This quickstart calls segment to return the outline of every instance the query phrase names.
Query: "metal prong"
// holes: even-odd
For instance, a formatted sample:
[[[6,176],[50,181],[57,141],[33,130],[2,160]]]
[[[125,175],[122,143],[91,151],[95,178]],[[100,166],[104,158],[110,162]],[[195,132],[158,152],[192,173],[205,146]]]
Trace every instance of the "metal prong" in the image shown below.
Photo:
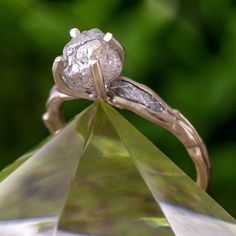
[[[103,38],[104,41],[108,43],[111,47],[115,49],[118,53],[119,54],[122,61],[123,63],[125,58],[125,53],[124,49],[120,43],[114,38],[112,34],[108,32],[108,34],[107,32]]]
[[[62,93],[70,96],[81,97],[79,93],[78,95],[78,92],[73,90],[66,86],[62,78],[62,74],[64,65],[63,57],[61,56],[59,56],[55,58],[52,68],[52,72],[55,83],[58,91]]]
[[[105,86],[103,77],[101,69],[98,61],[97,61],[91,65],[91,69],[93,78],[97,93],[98,98],[105,99],[107,98]]]
[[[69,95],[73,96],[76,95],[72,93],[73,91],[66,86],[63,81],[61,76],[63,69],[63,60],[62,56],[59,56],[55,58],[52,68],[53,77],[56,85],[59,92]]]
[[[80,98],[82,98],[90,100],[95,100],[95,94],[91,94],[84,92],[79,92],[68,87],[67,86],[64,82],[62,78],[62,76],[64,65],[63,57],[62,56],[58,56],[54,61],[52,68],[53,77],[58,91],[64,94],[75,97]]]
[[[70,36],[73,38],[75,38],[79,36],[80,32],[80,30],[76,28],[72,28],[70,31]]]
[[[110,33],[108,32],[104,35],[103,40],[106,41],[107,43],[112,39],[113,35]]]
[[[46,111],[42,117],[45,124],[51,133],[55,133],[65,126],[65,123],[64,118],[62,112],[62,108],[63,102],[68,100],[72,100],[76,99],[76,97],[72,97],[59,92],[55,86],[54,85],[51,91],[46,105]]]

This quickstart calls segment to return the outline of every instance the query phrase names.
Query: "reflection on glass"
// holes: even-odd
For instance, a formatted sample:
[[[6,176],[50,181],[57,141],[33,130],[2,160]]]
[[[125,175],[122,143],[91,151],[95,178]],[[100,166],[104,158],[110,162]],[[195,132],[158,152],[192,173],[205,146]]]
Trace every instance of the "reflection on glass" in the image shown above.
[[[186,236],[209,235],[236,235],[236,221],[216,203],[174,164],[115,110],[105,103],[95,103],[78,116],[65,128],[36,150],[24,156],[0,173],[0,236],[6,236],[92,236],[149,235],[167,236],[176,235]]]
[[[71,183],[73,179],[90,130],[91,124],[96,110],[95,107],[90,107],[87,111],[78,116],[70,125],[49,140],[40,148],[35,151],[23,156],[10,166],[1,172],[0,177],[0,236],[34,236],[55,235],[59,218],[64,206]],[[84,124],[82,128],[78,127],[78,123]]]
[[[128,151],[120,139],[113,125],[104,111],[99,106],[96,116],[91,135],[90,141],[81,160],[65,207],[60,222],[60,228],[67,231],[76,232],[84,234],[95,235],[161,235],[165,236],[174,235],[159,206],[155,201],[133,162]]]

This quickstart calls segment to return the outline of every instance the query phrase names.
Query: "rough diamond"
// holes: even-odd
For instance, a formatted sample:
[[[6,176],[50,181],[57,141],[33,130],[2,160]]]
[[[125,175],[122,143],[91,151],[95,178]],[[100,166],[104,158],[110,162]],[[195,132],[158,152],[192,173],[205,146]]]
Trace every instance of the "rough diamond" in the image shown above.
[[[64,69],[62,77],[67,86],[72,89],[82,92],[88,92],[92,93],[96,89],[93,81],[92,74],[90,68],[91,64],[97,61],[99,62],[104,79],[106,85],[118,77],[121,72],[122,68],[122,62],[118,52],[107,43],[103,40],[104,34],[100,30],[96,29],[91,30],[82,32],[76,37],[71,39],[71,40],[65,47],[63,51],[64,62]]]

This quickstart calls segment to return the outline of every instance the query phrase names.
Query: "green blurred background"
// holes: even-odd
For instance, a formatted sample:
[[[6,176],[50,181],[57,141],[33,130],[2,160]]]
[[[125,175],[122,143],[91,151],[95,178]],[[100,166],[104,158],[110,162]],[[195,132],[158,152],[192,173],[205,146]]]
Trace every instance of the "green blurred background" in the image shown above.
[[[236,159],[235,130],[236,78],[236,1],[230,0],[200,0],[194,1],[178,0],[50,0],[1,0],[0,15],[0,71],[1,76],[0,97],[0,169],[47,137],[48,133],[41,120],[49,90],[53,84],[51,69],[54,58],[62,53],[62,49],[69,39],[69,29],[75,27],[84,30],[97,27],[105,32],[110,31],[122,42],[126,50],[127,55],[123,74],[149,86],[154,90],[168,103],[182,112],[193,124],[202,136],[208,147],[213,167],[211,183],[208,190],[209,194],[236,218]],[[127,111],[121,111],[128,119],[175,162],[194,178],[194,168],[182,145],[172,135],[137,116]],[[65,111],[68,120],[90,103],[85,101],[77,101],[66,104]]]

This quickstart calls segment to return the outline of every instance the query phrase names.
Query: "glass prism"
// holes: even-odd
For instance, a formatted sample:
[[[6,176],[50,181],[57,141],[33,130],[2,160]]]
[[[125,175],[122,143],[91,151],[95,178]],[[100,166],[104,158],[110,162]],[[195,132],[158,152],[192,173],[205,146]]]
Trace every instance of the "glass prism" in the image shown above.
[[[0,236],[63,236],[102,235],[106,236],[135,235],[157,235],[164,236],[177,235],[181,236],[214,235],[236,235],[236,221],[205,192],[201,189],[180,169],[112,107],[103,102],[96,102],[80,114],[66,127],[57,134],[50,137],[33,151],[20,158],[0,173]]]

